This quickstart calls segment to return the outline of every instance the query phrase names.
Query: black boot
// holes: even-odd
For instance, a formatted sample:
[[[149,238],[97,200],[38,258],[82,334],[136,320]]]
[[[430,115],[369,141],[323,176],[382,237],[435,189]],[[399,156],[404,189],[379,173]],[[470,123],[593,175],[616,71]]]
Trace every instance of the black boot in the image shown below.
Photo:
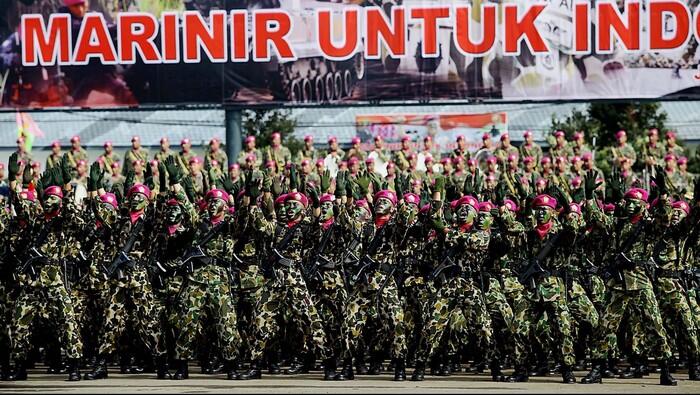
[[[68,362],[67,370],[68,374],[68,381],[80,381],[81,379],[81,374],[79,370],[80,359],[78,358],[74,358],[76,359],[69,359]]]
[[[492,377],[492,381],[497,382],[501,382],[506,381],[506,376],[502,373],[499,359],[493,358],[490,364],[490,368]]]
[[[572,384],[576,383],[575,375],[574,374],[571,366],[567,365],[561,365],[561,371],[563,382],[563,383],[568,384]]]
[[[529,378],[529,375],[527,369],[522,365],[517,365],[513,374],[513,375],[509,376],[507,381],[512,382],[528,382]]]
[[[179,360],[175,363],[177,364],[177,369],[175,373],[172,377],[172,379],[177,380],[182,380],[187,379],[189,378],[188,361],[186,360]]]
[[[659,361],[660,375],[660,385],[669,386],[676,386],[677,382],[670,372],[669,368],[668,361],[664,360]]]
[[[394,360],[395,371],[394,372],[394,381],[405,381],[406,377],[405,368],[405,359],[403,358],[398,358]]]
[[[357,375],[367,375],[368,373],[368,369],[365,363],[364,352],[358,352],[357,356],[355,359],[355,371]]]
[[[284,371],[285,376],[286,375],[294,375],[308,373],[309,371],[305,367],[304,363],[302,362],[305,358],[302,357],[301,359],[294,356],[291,363],[290,368]]]
[[[106,362],[106,356],[100,355],[97,359],[94,366],[90,372],[85,373],[84,380],[93,380],[104,379],[108,378],[108,374]]]
[[[339,380],[354,380],[355,376],[354,375],[353,367],[352,358],[346,358],[343,362],[343,367],[340,373],[337,378]]]
[[[591,370],[585,377],[581,379],[581,383],[586,384],[598,383],[602,383],[602,372],[604,363],[604,360],[593,360],[593,365]]]
[[[422,381],[424,380],[425,368],[425,362],[421,361],[416,361],[415,365],[415,369],[411,377],[411,381]]]
[[[259,362],[257,361],[252,361],[250,367],[248,371],[241,374],[240,375],[240,380],[244,380],[259,379],[261,378],[261,371],[259,367]]]
[[[602,375],[605,378],[613,378],[618,376],[621,372],[619,368],[617,366],[617,360],[614,358],[610,358],[606,361],[608,362],[603,366]]]
[[[696,360],[694,359],[689,359],[688,364],[688,372],[689,380],[696,381],[700,380],[700,366]]]
[[[47,369],[47,374],[62,374],[67,372],[67,367],[62,360],[61,355],[60,349],[53,349],[53,346],[52,349],[48,351],[49,355],[47,357],[47,363],[49,366]]]
[[[15,363],[15,370],[7,376],[7,381],[23,381],[27,380],[27,365],[26,361],[22,360],[17,360]]]
[[[367,373],[369,375],[379,375],[381,374],[382,366],[382,358],[380,354],[376,352],[372,354],[370,362],[370,366]]]
[[[240,380],[240,375],[237,370],[237,363],[233,361],[228,361],[228,360],[224,362],[224,369],[228,380]]]
[[[324,366],[324,380],[329,381],[333,380],[337,380],[339,375],[338,374],[336,370],[337,370],[336,362],[335,358],[331,358],[324,360],[323,364]]]
[[[155,358],[155,365],[156,369],[157,379],[171,379],[172,377],[168,369],[168,360],[167,355],[160,355]]]

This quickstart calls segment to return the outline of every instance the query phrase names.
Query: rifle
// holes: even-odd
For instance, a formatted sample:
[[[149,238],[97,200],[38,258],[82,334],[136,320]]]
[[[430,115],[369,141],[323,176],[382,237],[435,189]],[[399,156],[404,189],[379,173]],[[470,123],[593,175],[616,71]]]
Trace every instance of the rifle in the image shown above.
[[[70,283],[76,283],[80,281],[88,271],[83,269],[89,266],[89,262],[87,258],[81,249],[78,254],[65,261],[64,262],[64,266],[65,280]]]
[[[117,274],[117,280],[121,281],[126,277],[122,268],[128,265],[132,265],[133,261],[128,255],[133,248],[136,240],[136,238],[145,224],[145,220],[141,217],[132,229],[128,239],[126,243],[113,259],[109,267],[104,268],[105,273],[109,279],[113,278],[115,273]]]
[[[288,228],[282,240],[275,246],[271,249],[271,253],[268,257],[266,267],[263,267],[263,272],[266,277],[277,276],[273,266],[276,264],[283,266],[290,267],[294,266],[294,261],[284,256],[279,250],[285,250],[291,242],[296,231],[301,224],[299,223],[290,228]],[[304,276],[303,269],[301,274]]]
[[[603,269],[605,274],[603,277],[606,281],[613,278],[619,282],[623,282],[624,278],[622,272],[624,270],[630,270],[636,267],[636,263],[629,259],[626,254],[629,249],[636,240],[643,227],[643,221],[639,221],[635,226],[635,228],[622,245],[612,264]]]
[[[372,259],[369,255],[373,254],[379,247],[380,242],[383,237],[384,232],[386,228],[386,225],[376,232],[368,247],[363,254],[363,257],[358,260],[357,266],[359,266],[359,270],[351,277],[354,284],[360,281],[366,282],[367,272],[372,269],[376,267],[377,262]]]
[[[194,267],[195,263],[200,261],[208,256],[204,252],[203,247],[216,236],[223,227],[224,222],[221,222],[216,225],[209,228],[206,234],[199,240],[197,244],[187,249],[181,258],[177,266],[181,272],[184,268],[184,272],[189,274],[194,272]]]
[[[541,263],[551,252],[555,244],[561,236],[562,232],[559,232],[551,237],[536,256],[534,258],[530,259],[528,263],[522,265],[524,268],[518,276],[518,281],[523,285],[527,287],[531,290],[534,290],[536,286],[535,279],[543,275],[549,274],[550,273],[542,268]]]
[[[38,274],[34,265],[36,262],[43,261],[45,262],[47,258],[39,251],[37,247],[44,243],[48,235],[50,227],[50,222],[45,222],[38,236],[31,245],[26,254],[26,258],[19,270],[19,274],[23,274],[25,273],[29,274],[32,279],[36,279]],[[13,279],[17,282],[17,274],[13,272]]]
[[[306,265],[302,265],[302,275],[307,280],[322,281],[318,273],[320,267],[331,266],[332,262],[326,257],[323,254],[327,245],[334,230],[333,224],[323,235],[320,244],[310,262]],[[307,281],[307,285],[311,283]]]

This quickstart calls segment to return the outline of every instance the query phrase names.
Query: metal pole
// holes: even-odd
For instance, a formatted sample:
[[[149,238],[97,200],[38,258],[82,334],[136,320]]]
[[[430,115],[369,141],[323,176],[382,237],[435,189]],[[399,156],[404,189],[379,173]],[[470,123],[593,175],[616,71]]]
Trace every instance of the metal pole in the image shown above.
[[[239,109],[225,109],[225,122],[226,130],[225,134],[226,142],[226,149],[229,161],[229,165],[236,162],[238,155],[242,148],[242,111]]]

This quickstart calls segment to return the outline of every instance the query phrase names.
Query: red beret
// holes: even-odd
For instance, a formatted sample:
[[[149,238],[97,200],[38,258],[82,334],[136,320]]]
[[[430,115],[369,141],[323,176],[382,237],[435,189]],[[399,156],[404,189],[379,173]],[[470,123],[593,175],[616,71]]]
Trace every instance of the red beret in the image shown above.
[[[116,197],[117,196],[112,193],[105,193],[99,197],[101,202],[104,203],[110,204],[112,206],[116,209],[118,208],[118,202]]]
[[[32,202],[36,202],[36,196],[34,190],[30,189],[22,189],[22,190],[19,194],[20,199],[28,200]]]
[[[677,159],[677,164],[681,165],[683,164],[687,164],[688,162],[688,158],[686,157],[681,157]]]
[[[212,199],[220,199],[226,202],[228,202],[229,196],[227,192],[223,190],[219,189],[213,189],[206,193],[205,200],[209,201]]]
[[[149,188],[145,185],[141,184],[136,184],[133,186],[128,190],[127,197],[129,197],[135,193],[139,193],[142,194],[147,197],[146,198],[150,199],[151,192]]]
[[[518,207],[516,203],[513,201],[509,199],[505,199],[502,207],[504,207],[508,210],[512,212],[516,212],[518,211]]]
[[[659,129],[653,128],[649,130],[647,134],[649,135],[647,136],[658,135],[658,130]]]
[[[304,141],[313,141],[313,136],[309,135],[305,135],[304,137]]]
[[[351,141],[352,144],[357,144],[361,143],[361,139],[358,137],[353,137]]]
[[[626,132],[623,130],[617,131],[615,135],[616,139],[620,139],[622,136],[626,136]]]
[[[645,202],[647,202],[648,201],[649,193],[645,190],[641,188],[633,188],[631,189],[625,193],[624,198],[631,199],[641,200]]]
[[[396,205],[397,201],[397,197],[395,193],[395,192],[388,190],[382,190],[375,194],[374,198],[375,202],[382,198],[389,200],[393,205]]]
[[[523,159],[523,163],[526,164],[534,162],[534,158],[532,156],[528,156]]]
[[[429,203],[424,205],[420,208],[419,213],[421,213],[421,214],[429,212],[431,208],[431,204]]]
[[[44,189],[44,195],[47,196],[56,196],[63,199],[63,195],[62,188],[58,186],[50,186]]]
[[[581,214],[581,205],[577,203],[573,202],[569,204],[569,211],[574,213]]]
[[[489,156],[491,157],[487,158],[487,163],[492,164],[490,163],[495,163],[497,162],[497,158],[493,156]]]
[[[688,203],[682,200],[678,200],[673,203],[672,206],[673,209],[679,209],[683,210],[686,214],[689,214],[690,210]]]
[[[504,139],[509,138],[509,136],[506,132],[505,134],[502,134],[500,138],[501,141],[506,140]]]
[[[524,132],[523,135],[524,138],[531,137],[533,135],[531,131],[529,130],[528,130]]]
[[[369,205],[366,199],[361,199],[355,201],[355,207],[363,208],[368,214],[371,214]]]
[[[285,200],[286,200],[287,194],[281,194],[276,199],[275,198],[274,205],[277,206],[284,204]]]
[[[482,212],[489,212],[495,207],[491,202],[485,201],[486,202],[481,202],[479,205],[479,211]]]
[[[547,156],[543,156],[541,160],[541,164],[544,164],[551,163],[551,158]]]
[[[402,135],[401,142],[410,141],[411,141],[411,137],[406,135],[404,135],[403,137]]]
[[[305,208],[308,207],[308,198],[303,194],[299,192],[292,192],[288,194],[287,195],[285,201],[286,202],[290,201],[294,201],[299,203],[303,205]]]
[[[538,207],[548,207],[554,209],[556,209],[557,204],[557,200],[551,196],[546,194],[543,194],[536,197],[533,202],[533,207],[537,208]]]
[[[563,131],[559,130],[554,133],[554,136],[558,138],[559,137],[564,137],[565,133]]]
[[[459,207],[463,205],[468,205],[472,207],[474,209],[478,211],[479,207],[479,203],[477,199],[472,196],[466,195],[468,196],[464,196],[457,201],[456,207]]]
[[[332,202],[335,200],[335,196],[327,193],[324,193],[320,198],[320,203],[331,202]]]
[[[80,141],[80,137],[77,135],[73,135],[75,136],[72,136],[70,140],[71,142],[72,143],[78,141]]]
[[[413,193],[405,193],[403,196],[403,201],[408,204],[412,204],[418,206],[420,202],[420,198],[417,194]]]

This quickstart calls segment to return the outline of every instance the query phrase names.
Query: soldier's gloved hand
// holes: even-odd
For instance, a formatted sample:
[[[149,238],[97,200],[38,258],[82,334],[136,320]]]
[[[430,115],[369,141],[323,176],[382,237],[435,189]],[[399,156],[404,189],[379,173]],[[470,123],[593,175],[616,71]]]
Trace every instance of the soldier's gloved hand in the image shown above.
[[[169,156],[165,162],[165,166],[169,177],[169,181],[170,185],[174,185],[179,183],[182,176],[182,172],[180,166],[176,162],[174,156]]]
[[[165,191],[166,190],[167,180],[168,175],[167,170],[165,166],[162,162],[158,162],[158,168],[159,186],[161,191]]]
[[[355,180],[355,184],[359,187],[359,191],[362,196],[366,196],[369,192],[370,178],[365,171],[362,171]]]
[[[135,175],[132,169],[130,169],[126,171],[124,185],[124,190],[125,194],[133,185]]]
[[[313,207],[314,208],[320,208],[320,194],[319,187],[317,186],[308,185],[307,188],[308,193],[312,201]]]
[[[10,156],[8,160],[8,177],[10,181],[15,181],[18,173],[19,173],[20,166],[17,152],[13,152]]]
[[[261,186],[262,188],[262,178],[258,171],[252,174],[250,183],[249,184],[248,193],[252,200],[256,200],[262,193]]]
[[[271,191],[273,182],[272,177],[271,171],[270,169],[266,169],[263,173],[262,186],[262,191],[265,192],[269,192]]]
[[[320,189],[322,193],[327,193],[331,185],[331,177],[330,172],[329,170],[325,170],[322,174],[320,178]]]
[[[338,198],[342,198],[340,197],[346,196],[347,191],[346,190],[346,178],[347,172],[345,171],[340,171],[337,174],[336,179],[336,183],[335,196]]]
[[[71,172],[72,168],[69,161],[68,153],[65,153],[62,158],[61,162],[60,163],[60,167],[61,175],[63,180],[62,181],[61,186],[68,183],[72,180],[72,174]]]
[[[53,185],[61,186],[66,184],[64,183],[70,182],[70,178],[67,180],[64,179],[64,174],[61,168],[61,164],[55,166],[50,169],[52,180],[52,185]]]
[[[271,190],[274,195],[277,196],[281,195],[284,192],[283,187],[283,182],[282,178],[280,175],[276,176],[272,179],[272,185]]]
[[[23,185],[27,188],[33,179],[32,168],[32,167],[28,165],[26,165],[23,172]]]
[[[616,202],[621,200],[623,197],[623,182],[620,171],[618,167],[613,167],[608,182],[609,188],[610,186],[612,200]]]
[[[433,188],[433,193],[439,192],[441,196],[441,199],[444,199],[445,185],[445,180],[444,176],[440,175],[435,178],[435,182]]]
[[[651,178],[656,185],[657,190],[659,196],[668,195],[670,189],[668,183],[668,178],[663,167],[661,166],[656,166],[655,169],[656,174]]]
[[[152,191],[155,187],[155,182],[154,182],[152,169],[150,163],[146,163],[146,169],[144,179],[144,184],[149,187]]]
[[[593,170],[589,170],[584,177],[584,181],[585,199],[595,199],[595,192],[598,187],[603,184],[600,182],[596,182],[596,174]]]
[[[193,182],[191,176],[187,175],[189,176],[182,177],[181,181],[180,181],[190,202],[194,203],[195,202],[197,201],[197,197]]]

